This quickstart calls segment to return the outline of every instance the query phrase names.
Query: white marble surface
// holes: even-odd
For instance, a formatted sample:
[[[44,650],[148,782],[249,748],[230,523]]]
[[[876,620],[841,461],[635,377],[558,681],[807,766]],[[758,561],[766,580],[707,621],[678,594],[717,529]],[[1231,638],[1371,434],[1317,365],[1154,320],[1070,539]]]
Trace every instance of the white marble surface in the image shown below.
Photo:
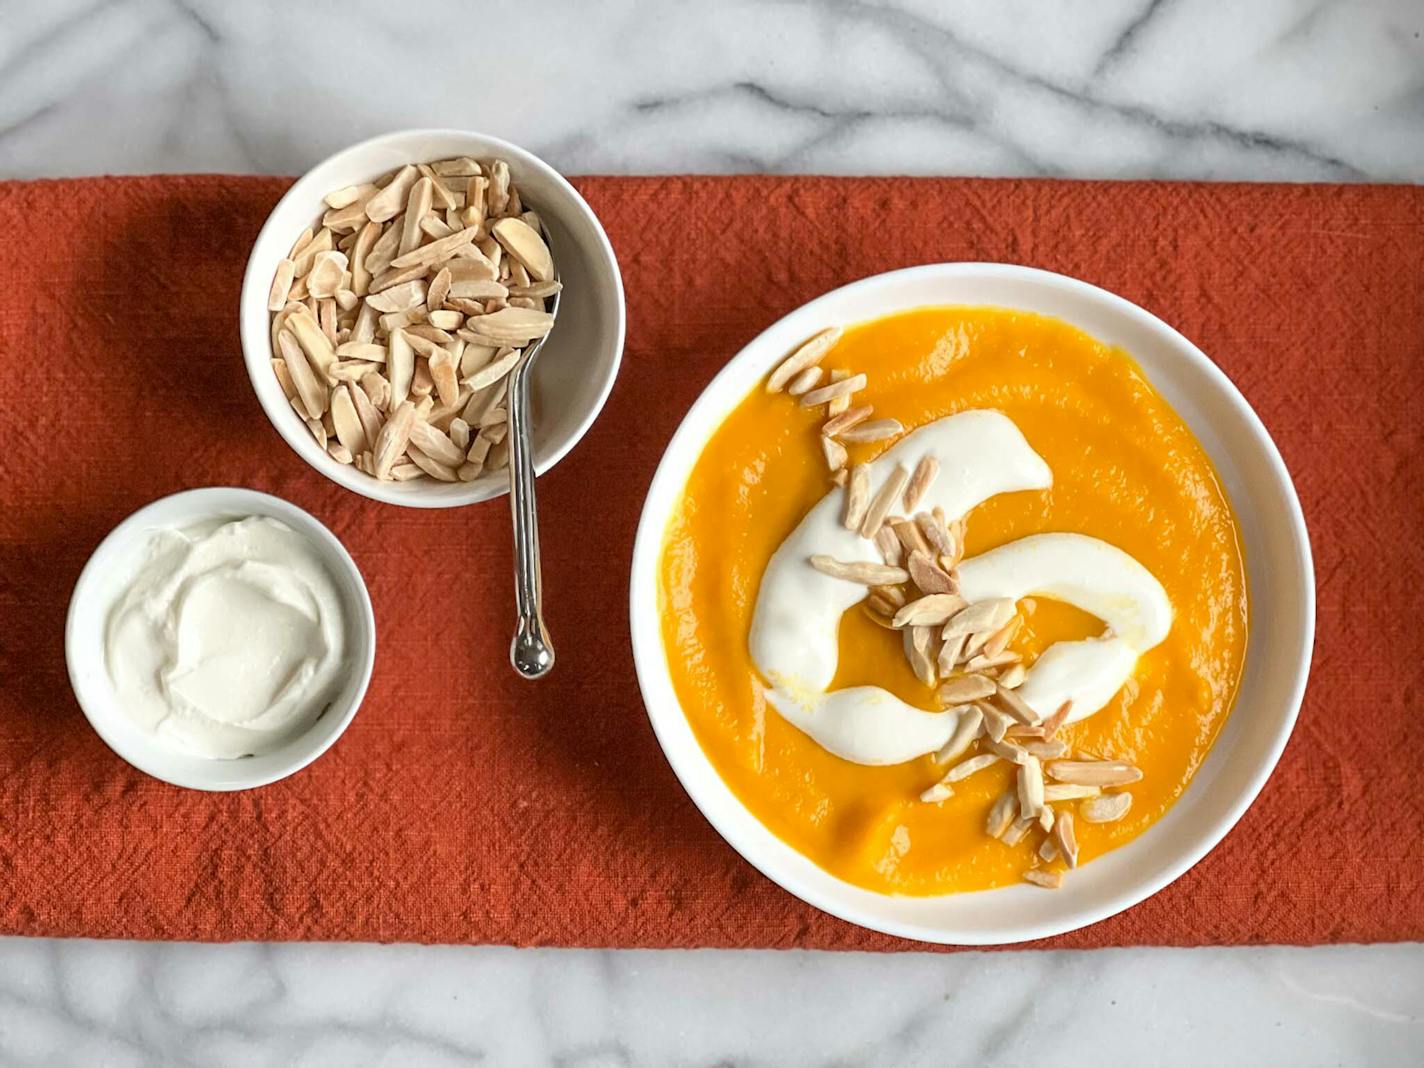
[[[787,171],[1424,181],[1424,4],[1417,0],[893,0],[476,4],[228,3],[191,0],[0,0],[0,178],[184,170],[297,173],[338,146],[392,127],[447,124],[485,129],[526,144],[568,172]],[[191,946],[0,939],[0,1065],[299,1064],[905,1064],[1174,1064],[1415,1065],[1424,1057],[1424,946],[872,956],[785,953],[647,953],[357,946]],[[461,9],[471,30],[446,30]]]

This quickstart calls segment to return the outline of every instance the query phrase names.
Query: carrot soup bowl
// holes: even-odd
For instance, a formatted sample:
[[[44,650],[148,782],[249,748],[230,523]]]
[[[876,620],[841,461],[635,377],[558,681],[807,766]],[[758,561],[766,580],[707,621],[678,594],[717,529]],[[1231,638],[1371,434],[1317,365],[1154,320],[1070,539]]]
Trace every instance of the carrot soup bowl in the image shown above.
[[[1285,464],[1260,419],[1224,373],[1189,340],[1147,311],[1089,283],[1036,269],[1002,264],[957,263],[910,268],[853,282],[795,310],[748,343],[708,385],[674,434],[647,493],[633,554],[630,588],[631,637],[638,678],[653,729],[680,783],[715,829],[755,868],[804,902],[844,920],[886,934],[939,944],[993,945],[1038,939],[1071,931],[1121,912],[1164,888],[1208,853],[1240,819],[1277,763],[1296,720],[1308,675],[1314,632],[1314,582],[1309,542],[1301,509]],[[1246,655],[1233,712],[1182,796],[1146,832],[1075,870],[1054,893],[1025,884],[935,896],[900,896],[868,890],[836,877],[772,833],[732,791],[703,750],[676,692],[660,625],[660,561],[666,531],[695,464],[715,429],[795,346],[827,326],[855,323],[922,306],[998,306],[1057,318],[1131,354],[1154,387],[1186,422],[1215,467],[1239,524],[1251,605]]]

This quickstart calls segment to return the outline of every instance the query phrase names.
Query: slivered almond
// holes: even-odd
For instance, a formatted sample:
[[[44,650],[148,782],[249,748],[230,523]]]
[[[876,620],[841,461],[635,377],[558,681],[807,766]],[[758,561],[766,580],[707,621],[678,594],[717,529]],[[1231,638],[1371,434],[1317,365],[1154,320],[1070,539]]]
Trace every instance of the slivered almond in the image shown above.
[[[401,255],[408,253],[419,245],[422,235],[421,222],[431,209],[432,199],[432,181],[427,177],[420,177],[411,185],[403,218],[402,232],[398,248]]]
[[[330,408],[335,435],[342,445],[354,456],[366,451],[369,446],[363,426],[358,415],[349,388],[345,383],[332,390],[330,397]]]
[[[983,655],[991,659],[997,657],[1005,651],[1009,643],[1016,634],[1022,623],[1022,617],[1016,615],[986,640],[982,650]]]
[[[334,355],[344,360],[356,360],[379,363],[384,363],[387,358],[387,350],[385,346],[373,343],[348,341],[337,346]]]
[[[904,492],[903,505],[907,514],[914,514],[919,503],[933,482],[939,470],[939,462],[933,454],[927,453],[919,460]]]
[[[809,391],[800,397],[799,403],[802,408],[809,408],[824,404],[838,397],[847,396],[865,388],[867,381],[867,375],[860,373]]]
[[[1017,765],[1023,764],[1031,755],[1021,747],[1009,741],[999,740],[988,737],[983,744],[985,749]]]
[[[1000,758],[996,755],[986,753],[969,758],[951,767],[944,775],[942,781],[953,783],[961,781],[999,762]]]
[[[348,259],[346,255],[336,250],[318,253],[306,278],[309,294],[318,298],[334,297],[341,286],[343,277],[347,269]]]
[[[935,755],[935,761],[942,764],[958,759],[981,734],[982,716],[975,706],[965,706],[959,713],[959,720],[947,743]]]
[[[907,602],[907,598],[901,586],[897,585],[886,585],[873,588],[872,592],[877,593],[897,609],[904,606]]]
[[[434,390],[434,380],[429,369],[428,361],[418,357],[415,361],[410,390],[410,395],[423,400],[432,397]],[[433,407],[433,399],[429,402]]]
[[[360,381],[360,385],[373,406],[379,411],[384,411],[388,409],[391,396],[390,383],[384,375],[375,372],[364,375]]]
[[[411,428],[410,441],[431,458],[457,469],[466,459],[466,451],[457,447],[448,436],[425,421],[417,419]]]
[[[914,522],[903,518],[891,518],[888,523],[907,553],[921,552],[927,554],[929,549]]]
[[[554,276],[552,256],[542,237],[534,228],[517,218],[502,218],[491,227],[491,233],[512,257],[524,267],[531,279],[540,282],[550,282]]]
[[[873,539],[885,562],[894,566],[900,566],[903,559],[903,548],[891,528],[883,525]]]
[[[948,680],[939,687],[938,696],[945,704],[962,704],[981,700],[994,692],[994,685],[993,681],[978,675],[962,675]]]
[[[912,601],[898,611],[892,622],[897,628],[910,626],[923,627],[940,626],[963,606],[963,599],[954,594],[931,594]]]
[[[294,277],[298,279],[304,278],[311,268],[316,257],[319,253],[332,250],[334,245],[332,232],[328,228],[322,227],[310,241],[305,244],[299,253],[295,253],[291,256],[294,266]]]
[[[290,259],[285,258],[279,261],[269,293],[268,310],[274,312],[279,312],[285,305],[294,279],[295,263]]]
[[[932,651],[935,640],[934,628],[926,626],[914,626],[909,628],[909,638],[907,643],[908,657],[912,670],[921,683],[927,686],[934,686],[936,681],[935,659]]]
[[[1018,693],[996,683],[995,698],[999,706],[1019,723],[1028,726],[1038,725],[1041,721],[1038,713],[1021,698]]]
[[[392,313],[401,312],[425,303],[427,291],[426,283],[416,278],[369,294],[366,299],[368,305],[383,313]]]
[[[1011,651],[1005,651],[994,657],[981,654],[970,658],[966,663],[965,669],[970,672],[991,672],[1003,667],[1019,662],[1021,658],[1019,654]]]
[[[469,325],[483,337],[493,339],[504,344],[521,345],[546,335],[553,326],[554,318],[549,312],[513,307],[506,307],[474,319]]]
[[[1044,785],[1042,767],[1037,758],[1026,756],[1024,762],[1018,765],[1017,784],[1020,810],[1024,817],[1036,818],[1044,807]]]
[[[404,206],[410,189],[419,177],[419,173],[414,165],[406,165],[401,168],[386,186],[368,200],[365,207],[365,213],[370,220],[376,222],[385,222],[394,218]]]
[[[1032,740],[1023,742],[1023,749],[1042,760],[1058,759],[1067,755],[1068,747],[1066,743],[1060,740]]]
[[[449,294],[452,278],[452,274],[448,267],[442,267],[430,282],[427,293],[427,302],[430,307],[437,308],[443,305]]]
[[[1047,837],[1041,843],[1037,851],[1040,858],[1045,862],[1050,863],[1059,858],[1059,848],[1057,842],[1051,837]],[[1045,809],[1045,811],[1051,812],[1051,809]]]
[[[958,662],[960,652],[962,648],[963,638],[959,636],[943,641],[937,659],[937,666],[940,675],[946,677],[950,675]]]
[[[908,578],[907,573],[900,568],[866,562],[843,562],[827,555],[818,554],[810,557],[811,566],[822,573],[832,577],[869,586],[890,585],[905,582]]]
[[[328,395],[324,376],[320,377],[312,367],[307,357],[290,330],[284,329],[278,335],[279,347],[297,394],[309,416],[320,416],[327,409]]]
[[[470,316],[473,323],[476,316],[484,315],[488,309],[482,304],[473,303],[481,301],[503,301],[508,297],[509,291],[506,286],[494,279],[460,278],[452,276],[445,302]]]
[[[394,408],[399,407],[409,396],[413,379],[415,359],[414,351],[407,337],[399,328],[390,335],[387,368],[390,386],[390,406]]]
[[[407,446],[407,455],[414,464],[427,474],[439,481],[450,482],[458,481],[458,475],[455,467],[442,463],[426,453],[416,445],[412,443]]]
[[[308,429],[321,449],[325,450],[328,444],[328,434],[323,423],[318,420],[309,418],[305,421]]]
[[[1023,880],[1046,889],[1056,889],[1060,887],[1062,882],[1062,877],[1059,872],[1043,869],[1029,869],[1023,873]]]
[[[845,395],[831,399],[827,406],[827,416],[835,416],[844,412],[850,407],[850,395]],[[833,369],[831,373],[831,381],[835,382],[842,381],[849,377],[850,372],[843,369]]]
[[[869,503],[869,481],[870,473],[868,465],[858,464],[851,468],[844,501],[843,524],[847,530],[858,530],[862,526]]]
[[[837,432],[842,441],[862,443],[884,440],[897,436],[904,431],[903,425],[896,419],[881,419],[864,422]]]
[[[1124,817],[1132,806],[1132,796],[1129,792],[1104,795],[1087,800],[1079,808],[1079,813],[1084,821],[1092,823],[1107,823],[1114,822]]]
[[[1001,840],[1004,844],[1012,847],[1017,845],[1032,826],[1034,822],[1033,818],[1017,818],[1007,831],[1001,836]]]
[[[991,808],[986,819],[985,829],[987,834],[995,838],[1001,838],[1014,821],[1017,808],[1017,795],[1013,792],[1005,792],[998,797]]]
[[[438,349],[428,357],[428,365],[441,405],[454,406],[459,398],[459,385],[456,374],[454,359],[450,352],[442,348]]]
[[[1045,783],[1045,802],[1049,803],[1091,798],[1097,797],[1101,795],[1100,787],[1055,783]]]
[[[998,684],[1005,689],[1012,690],[1021,686],[1026,676],[1026,669],[1022,663],[1017,663],[1009,666],[998,678]]]
[[[290,400],[298,395],[286,363],[282,357],[274,357],[270,362],[285,396]]]
[[[471,229],[462,229],[446,237],[434,240],[427,244],[398,255],[389,263],[392,268],[400,269],[421,266],[428,267],[444,263],[451,258],[457,250],[475,240],[477,234]]]
[[[976,706],[980,709],[985,725],[985,731],[989,738],[1000,742],[1004,740],[1013,721],[1008,715],[986,703],[976,702]]]
[[[828,436],[838,436],[848,429],[864,422],[873,412],[873,408],[868,405],[854,407],[850,407],[828,419],[822,428],[822,433]]]
[[[1119,761],[1054,760],[1045,765],[1047,774],[1056,781],[1076,785],[1089,785],[1102,787],[1124,785],[1139,781],[1144,775],[1135,766]]]
[[[348,387],[350,398],[368,444],[367,449],[373,449],[384,420],[371,398],[366,383],[368,378],[376,378],[384,385],[385,380],[379,376],[368,373],[359,384],[353,384]]]
[[[997,598],[977,602],[966,607],[947,622],[943,634],[946,638],[960,634],[974,634],[984,631],[992,631],[1003,625],[1014,611],[1014,601],[1009,598]]]
[[[939,803],[953,796],[954,792],[951,786],[944,782],[939,782],[924,790],[919,796],[919,801],[926,803]]]
[[[1043,721],[1044,737],[1051,738],[1066,721],[1071,711],[1073,703],[1069,700],[1064,702],[1053,714]]]
[[[829,470],[833,472],[841,469],[845,466],[848,456],[845,447],[838,442],[823,435],[820,440],[824,456]]]
[[[926,594],[953,594],[957,592],[956,585],[952,577],[935,563],[933,557],[925,552],[917,550],[910,553],[907,566],[912,581]]]
[[[299,235],[292,245],[286,258],[293,260],[297,257],[314,238],[314,232],[312,228],[308,227]]]
[[[497,381],[513,370],[522,355],[522,350],[517,349],[510,352],[505,356],[489,364],[464,380],[464,384],[467,388],[477,391]]]
[[[768,379],[766,387],[768,392],[779,392],[798,374],[804,370],[819,363],[839,340],[842,332],[838,326],[821,331],[806,341],[777,366]]]
[[[873,539],[881,527],[895,501],[899,499],[909,478],[909,472],[898,464],[872,498],[860,527],[862,536]]]
[[[309,311],[304,308],[288,316],[286,322],[287,329],[292,333],[306,355],[312,370],[320,378],[325,378],[331,365],[336,361],[334,347],[331,343]]]
[[[384,479],[389,477],[392,468],[407,448],[412,430],[416,421],[415,403],[407,400],[397,406],[381,430],[374,449],[374,471],[377,478]]]
[[[814,388],[819,382],[823,374],[823,369],[817,366],[808,368],[797,375],[786,387],[786,392],[792,396],[800,396]]]
[[[333,459],[342,464],[351,464],[353,460],[353,456],[347,448],[338,442],[327,441],[327,452]]]
[[[1076,868],[1078,863],[1079,850],[1076,838],[1073,814],[1067,810],[1058,814],[1053,827],[1053,839],[1057,846],[1060,853],[1070,868]]]

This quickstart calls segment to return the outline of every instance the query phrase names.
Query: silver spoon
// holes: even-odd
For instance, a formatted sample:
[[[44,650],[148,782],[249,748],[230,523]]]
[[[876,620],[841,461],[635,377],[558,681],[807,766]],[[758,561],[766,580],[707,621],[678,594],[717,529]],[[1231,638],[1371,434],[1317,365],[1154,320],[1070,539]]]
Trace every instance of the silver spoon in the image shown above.
[[[537,679],[548,673],[554,665],[555,656],[542,615],[542,587],[530,407],[530,383],[533,364],[549,335],[546,335],[527,348],[512,372],[508,413],[510,449],[509,453],[510,495],[513,529],[517,623],[510,650],[511,664],[524,678]],[[557,319],[560,295],[557,291],[547,309]],[[546,228],[543,235],[547,244],[549,236]],[[559,281],[557,269],[553,281]]]

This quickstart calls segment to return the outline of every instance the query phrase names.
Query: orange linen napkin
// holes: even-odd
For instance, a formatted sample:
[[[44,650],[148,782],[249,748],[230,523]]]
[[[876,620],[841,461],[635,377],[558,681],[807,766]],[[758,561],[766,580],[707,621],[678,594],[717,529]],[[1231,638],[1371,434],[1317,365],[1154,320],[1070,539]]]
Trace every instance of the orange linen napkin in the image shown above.
[[[1418,613],[1424,577],[1424,188],[812,178],[592,178],[577,183],[606,224],[625,272],[631,324],[623,373],[608,407],[585,441],[540,483],[548,612],[561,652],[554,675],[536,686],[517,680],[505,662],[512,609],[506,503],[428,513],[379,505],[339,489],[302,463],[272,431],[248,387],[240,355],[235,309],[247,250],[286,180],[207,176],[0,184],[0,358],[0,933],[175,939],[324,939],[579,945],[899,948],[908,944],[821,915],[764,879],[722,842],[679,788],[651,733],[633,676],[626,616],[627,569],[641,501],[663,447],[702,386],[745,341],[788,310],[835,286],[882,270],[935,261],[1002,260],[1058,270],[1126,295],[1176,325],[1222,365],[1265,419],[1294,474],[1311,527],[1318,571],[1320,625],[1312,685],[1295,736],[1260,799],[1224,843],[1178,883],[1121,916],[1052,941],[1059,946],[1424,939],[1424,798],[1416,768],[1424,746],[1424,632]],[[68,595],[87,556],[115,522],[154,497],[201,484],[246,484],[309,508],[346,543],[368,580],[380,627],[376,675],[362,711],[332,751],[298,776],[257,791],[216,796],[172,788],[129,768],[89,728],[68,689],[61,637]]]

